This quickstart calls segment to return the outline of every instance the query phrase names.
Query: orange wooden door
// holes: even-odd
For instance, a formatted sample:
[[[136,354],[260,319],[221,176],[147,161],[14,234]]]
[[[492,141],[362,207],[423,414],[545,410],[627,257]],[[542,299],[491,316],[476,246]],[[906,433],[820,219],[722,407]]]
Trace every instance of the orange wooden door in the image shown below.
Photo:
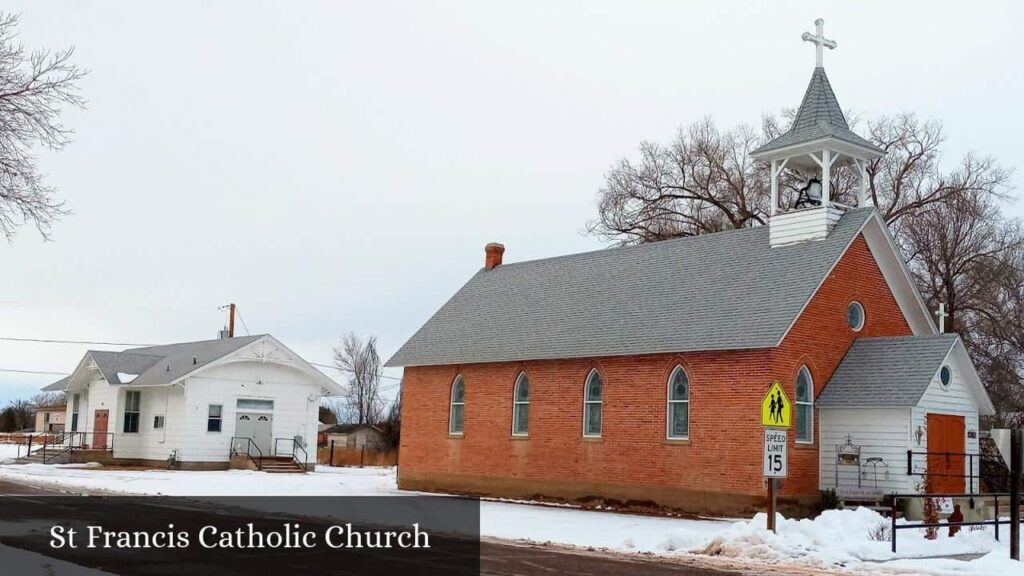
[[[927,447],[928,455],[927,470],[930,477],[932,493],[963,493],[965,489],[965,420],[963,416],[935,414],[927,414]]]
[[[94,414],[93,438],[92,449],[105,450],[107,446],[107,438],[109,414],[109,410],[96,410]]]

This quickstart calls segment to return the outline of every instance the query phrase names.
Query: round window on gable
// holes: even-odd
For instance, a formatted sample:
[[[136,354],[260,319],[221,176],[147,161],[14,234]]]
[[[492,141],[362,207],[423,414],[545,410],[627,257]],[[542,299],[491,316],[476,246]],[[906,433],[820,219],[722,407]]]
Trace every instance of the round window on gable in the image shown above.
[[[864,327],[865,319],[865,312],[863,307],[858,301],[853,301],[848,305],[847,318],[849,327],[855,331],[859,331]]]
[[[943,365],[940,370],[940,383],[944,389],[949,387],[952,381],[952,373],[950,367]]]

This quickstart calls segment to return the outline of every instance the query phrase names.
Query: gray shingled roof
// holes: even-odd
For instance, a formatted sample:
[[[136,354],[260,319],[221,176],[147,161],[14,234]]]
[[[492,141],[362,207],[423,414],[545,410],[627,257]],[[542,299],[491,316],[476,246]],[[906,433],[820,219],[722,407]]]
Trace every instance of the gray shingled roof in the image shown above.
[[[819,407],[916,406],[958,338],[956,334],[938,334],[898,337],[864,338],[856,340],[845,356],[816,402]]]
[[[113,386],[123,384],[118,377],[119,373],[139,375],[129,383],[133,386],[147,386],[168,384],[181,377],[229,354],[265,336],[265,335],[249,336],[130,349],[120,352],[90,350],[86,353],[96,364],[106,381]],[[54,391],[65,390],[70,376],[43,388],[44,391]]]
[[[248,336],[182,343],[151,347],[130,349],[120,353],[138,357],[146,356],[159,358],[157,362],[141,372],[131,385],[138,386],[167,384],[181,377],[264,337],[265,335]]]
[[[874,211],[873,207],[848,210],[826,239],[771,248],[766,226],[498,266],[492,270],[480,270],[388,361],[387,366],[432,365],[505,361],[772,347],[776,346],[820,283]]]
[[[65,377],[53,383],[42,388],[41,391],[47,392],[54,391],[63,391],[70,377]]]
[[[774,150],[794,145],[817,140],[830,136],[843,141],[870,149],[879,153],[884,152],[869,141],[850,130],[823,68],[817,67],[814,71],[795,119],[789,131],[755,150],[752,154],[758,155]]]

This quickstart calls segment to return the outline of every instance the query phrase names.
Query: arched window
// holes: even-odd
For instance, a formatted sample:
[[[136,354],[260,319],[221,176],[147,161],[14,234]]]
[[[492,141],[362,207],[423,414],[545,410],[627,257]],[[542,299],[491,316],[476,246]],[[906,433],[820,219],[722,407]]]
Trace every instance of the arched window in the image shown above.
[[[515,436],[528,436],[530,391],[528,378],[524,371],[517,378],[514,386],[513,397],[513,411],[512,434]]]
[[[689,403],[689,386],[688,377],[682,366],[676,366],[670,376],[668,383],[668,439],[688,439]]]
[[[799,371],[796,381],[796,440],[799,442],[813,442],[813,382],[809,371],[806,366],[802,366]]]
[[[450,406],[450,425],[449,430],[450,434],[462,434],[464,430],[465,394],[463,376],[457,375],[452,384]]]
[[[599,372],[594,368],[589,374],[586,380],[585,386],[584,403],[584,436],[589,437],[600,437],[602,428],[602,415],[603,381]]]

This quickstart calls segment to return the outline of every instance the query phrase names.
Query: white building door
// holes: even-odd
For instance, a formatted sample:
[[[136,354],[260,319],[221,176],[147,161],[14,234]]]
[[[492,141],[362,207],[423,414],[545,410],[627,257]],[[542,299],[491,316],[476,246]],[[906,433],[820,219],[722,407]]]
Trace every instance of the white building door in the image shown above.
[[[245,413],[238,413],[236,419],[235,436],[240,437],[247,437],[252,439],[254,443],[261,451],[263,456],[272,456],[272,414]]]

